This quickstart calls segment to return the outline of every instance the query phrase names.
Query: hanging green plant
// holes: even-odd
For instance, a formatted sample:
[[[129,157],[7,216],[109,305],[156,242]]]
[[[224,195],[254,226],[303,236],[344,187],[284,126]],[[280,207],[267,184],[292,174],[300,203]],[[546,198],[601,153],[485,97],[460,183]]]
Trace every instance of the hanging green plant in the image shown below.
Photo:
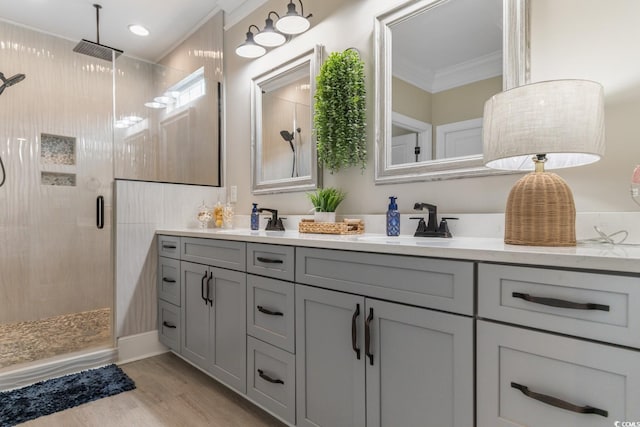
[[[364,77],[364,64],[356,50],[349,49],[343,52],[333,52],[323,64],[318,75],[315,95],[314,116],[314,126],[317,137],[317,151],[319,161],[333,173],[343,168],[359,164],[363,170],[366,165],[366,92]]]

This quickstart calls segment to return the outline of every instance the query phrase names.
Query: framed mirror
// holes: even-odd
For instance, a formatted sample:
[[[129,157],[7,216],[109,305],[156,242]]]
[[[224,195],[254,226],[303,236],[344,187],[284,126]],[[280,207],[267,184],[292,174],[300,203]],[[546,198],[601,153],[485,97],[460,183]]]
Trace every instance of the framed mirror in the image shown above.
[[[252,123],[252,193],[257,194],[312,190],[319,187],[321,178],[316,153],[316,141],[312,131],[314,97],[317,75],[323,59],[323,46],[317,45],[313,50],[278,67],[252,79],[251,95]]]
[[[528,81],[529,60],[528,41],[528,0],[422,0],[412,1],[376,17],[375,40],[375,126],[376,130],[375,175],[376,184],[449,179],[505,173],[484,167],[482,156],[482,118],[485,101],[498,92],[524,84]]]

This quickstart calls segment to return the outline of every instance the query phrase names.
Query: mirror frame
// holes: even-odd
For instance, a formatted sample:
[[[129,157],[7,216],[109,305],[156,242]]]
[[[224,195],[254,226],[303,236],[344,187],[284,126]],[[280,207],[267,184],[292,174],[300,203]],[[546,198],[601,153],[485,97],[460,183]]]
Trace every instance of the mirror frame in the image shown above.
[[[311,124],[313,128],[313,113],[314,97],[316,89],[316,77],[319,72],[324,56],[324,46],[316,45],[313,49],[252,79],[251,84],[251,170],[252,194],[268,194],[284,192],[309,191],[321,187],[322,172],[317,160],[317,144],[315,132],[313,132],[310,146],[311,170],[310,176],[287,178],[266,181],[261,179],[262,173],[262,93],[261,86],[281,77],[287,72],[308,63],[310,82],[310,106]]]
[[[375,30],[375,184],[453,179],[510,173],[512,172],[491,169],[484,166],[482,155],[433,160],[416,164],[392,165],[391,153],[392,95],[392,26],[449,0],[419,0],[406,3],[376,17]],[[529,0],[503,0],[503,91],[529,82],[530,57],[529,40]]]

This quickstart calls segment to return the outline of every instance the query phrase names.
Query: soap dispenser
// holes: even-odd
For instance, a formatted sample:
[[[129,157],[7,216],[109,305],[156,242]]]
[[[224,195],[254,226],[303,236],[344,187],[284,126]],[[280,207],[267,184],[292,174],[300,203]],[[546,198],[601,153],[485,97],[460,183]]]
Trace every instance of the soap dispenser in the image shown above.
[[[257,203],[252,203],[253,207],[252,206],[251,217],[251,230],[259,230],[259,214],[257,206]]]
[[[393,196],[389,196],[390,201],[388,209],[386,216],[386,231],[388,236],[399,236],[400,232],[400,214],[397,207],[396,201],[397,197]]]

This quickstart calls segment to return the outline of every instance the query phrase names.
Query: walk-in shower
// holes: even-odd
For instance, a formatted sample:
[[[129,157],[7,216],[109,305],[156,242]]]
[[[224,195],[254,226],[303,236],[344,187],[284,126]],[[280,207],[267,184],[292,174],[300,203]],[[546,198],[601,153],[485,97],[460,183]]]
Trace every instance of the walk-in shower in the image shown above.
[[[3,68],[0,73],[0,240],[0,379],[1,389],[6,373],[45,360],[65,358],[71,353],[115,353],[113,334],[114,264],[111,214],[113,178],[113,141],[114,81],[112,64],[73,53],[74,42],[0,20],[0,54]],[[96,198],[104,196],[106,216],[102,230],[96,226]]]

